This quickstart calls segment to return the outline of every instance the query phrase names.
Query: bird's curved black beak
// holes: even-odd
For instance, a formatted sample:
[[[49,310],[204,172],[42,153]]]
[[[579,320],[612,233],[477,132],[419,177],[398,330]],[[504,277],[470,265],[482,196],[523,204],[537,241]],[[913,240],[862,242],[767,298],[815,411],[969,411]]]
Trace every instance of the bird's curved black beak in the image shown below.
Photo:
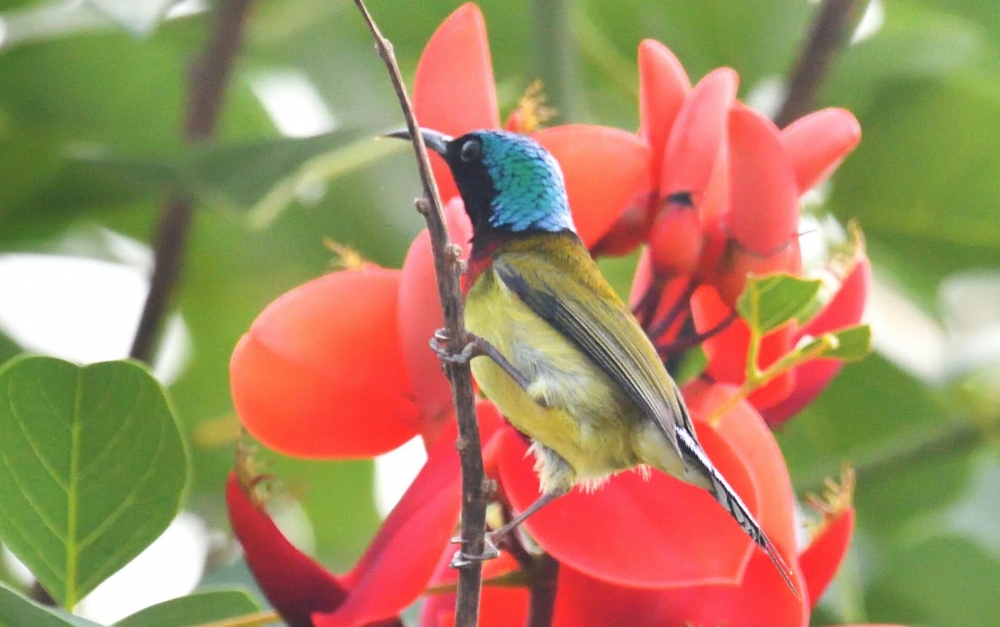
[[[421,128],[420,132],[427,148],[443,156],[447,154],[447,145],[453,138],[440,132],[425,128]],[[400,130],[386,133],[384,137],[391,137],[410,141],[412,137],[408,129],[402,129]]]

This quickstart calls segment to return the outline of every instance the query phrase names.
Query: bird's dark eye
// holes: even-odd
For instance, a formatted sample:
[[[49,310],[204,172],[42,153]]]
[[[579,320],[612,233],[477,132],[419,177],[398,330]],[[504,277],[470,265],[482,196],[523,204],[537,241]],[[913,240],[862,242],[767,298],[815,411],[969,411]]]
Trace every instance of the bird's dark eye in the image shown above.
[[[463,162],[473,162],[478,160],[481,156],[481,143],[475,139],[470,139],[463,144],[460,151],[460,157]]]

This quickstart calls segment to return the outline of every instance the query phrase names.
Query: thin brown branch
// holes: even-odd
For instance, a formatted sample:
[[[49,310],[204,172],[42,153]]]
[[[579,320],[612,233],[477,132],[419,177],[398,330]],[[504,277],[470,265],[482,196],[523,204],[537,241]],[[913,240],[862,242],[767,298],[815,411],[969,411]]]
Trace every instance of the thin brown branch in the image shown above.
[[[425,197],[417,201],[418,208],[425,217],[430,235],[439,295],[443,311],[448,350],[453,354],[460,354],[466,343],[460,276],[463,270],[458,247],[449,241],[442,205],[431,169],[425,145],[390,42],[382,34],[362,0],[354,0],[374,37],[376,50],[386,66],[410,134]],[[449,378],[457,416],[459,436],[456,444],[461,460],[462,484],[461,550],[464,555],[475,556],[483,555],[486,508],[492,485],[485,477],[470,369],[467,363],[452,363],[444,361]],[[459,570],[455,627],[473,627],[477,624],[482,576],[481,561],[471,560]]]
[[[789,89],[780,112],[775,121],[778,126],[782,128],[813,110],[819,88],[828,74],[837,53],[843,48],[860,17],[861,8],[868,3],[860,0],[824,0],[818,10],[809,35],[801,51],[790,77]]]
[[[217,3],[205,52],[192,66],[189,78],[189,100],[182,128],[183,138],[190,143],[196,143],[211,138],[214,134],[225,91],[242,38],[243,29],[253,0],[222,0]],[[131,357],[148,362],[151,357],[156,338],[180,274],[193,214],[194,200],[187,194],[174,192],[162,205],[154,246],[154,268],[149,291],[130,353]]]
[[[548,554],[542,554],[535,562],[532,573],[530,592],[529,612],[527,622],[527,627],[551,627],[553,619],[560,563]]]

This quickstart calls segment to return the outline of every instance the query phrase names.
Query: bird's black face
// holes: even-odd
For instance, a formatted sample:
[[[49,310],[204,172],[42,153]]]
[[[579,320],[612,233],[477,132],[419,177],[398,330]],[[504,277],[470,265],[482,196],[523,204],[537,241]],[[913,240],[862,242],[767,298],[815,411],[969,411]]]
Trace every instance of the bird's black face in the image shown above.
[[[496,194],[494,186],[484,161],[484,148],[482,138],[473,133],[454,138],[429,129],[421,129],[421,133],[428,149],[440,155],[449,166],[473,226],[473,248],[477,241],[484,241],[495,228],[491,225],[492,201]],[[407,130],[392,132],[388,136],[409,140],[411,136]]]
[[[473,226],[473,254],[487,254],[490,243],[498,238],[532,232],[575,232],[562,173],[555,158],[539,144],[529,137],[497,130],[478,130],[453,139],[435,131],[421,129],[425,144],[444,158],[452,173]],[[409,139],[409,132],[392,133],[392,136]]]
[[[482,139],[474,134],[467,134],[448,142],[442,155],[450,168],[470,219],[473,226],[473,244],[484,239],[494,228],[491,222],[491,217],[493,212],[492,203],[497,192],[484,161],[484,149]]]

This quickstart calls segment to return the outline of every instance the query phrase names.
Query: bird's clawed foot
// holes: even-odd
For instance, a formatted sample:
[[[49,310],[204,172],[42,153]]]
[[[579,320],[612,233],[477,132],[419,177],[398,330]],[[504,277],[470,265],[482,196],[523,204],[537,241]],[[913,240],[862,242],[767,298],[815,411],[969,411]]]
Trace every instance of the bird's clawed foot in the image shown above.
[[[444,363],[464,365],[476,357],[487,357],[498,365],[523,389],[527,390],[530,383],[493,345],[483,338],[471,333],[466,333],[466,343],[460,352],[455,353],[449,349],[448,344],[450,336],[446,329],[438,329],[430,341],[430,347]]]
[[[451,350],[448,345],[450,338],[450,334],[447,330],[443,328],[436,331],[430,341],[430,347],[441,360],[446,363],[462,365],[466,364],[473,358],[480,355],[477,352],[477,344],[475,340],[486,341],[467,332],[466,343],[460,352],[456,353]]]
[[[461,550],[456,552],[450,563],[450,568],[461,568],[477,562],[485,562],[499,557],[500,553],[497,540],[503,539],[493,537],[496,532],[491,532],[484,535],[484,545],[482,553],[477,555],[472,555],[465,553]],[[452,544],[460,544],[461,540],[460,536],[456,536],[451,539]]]

